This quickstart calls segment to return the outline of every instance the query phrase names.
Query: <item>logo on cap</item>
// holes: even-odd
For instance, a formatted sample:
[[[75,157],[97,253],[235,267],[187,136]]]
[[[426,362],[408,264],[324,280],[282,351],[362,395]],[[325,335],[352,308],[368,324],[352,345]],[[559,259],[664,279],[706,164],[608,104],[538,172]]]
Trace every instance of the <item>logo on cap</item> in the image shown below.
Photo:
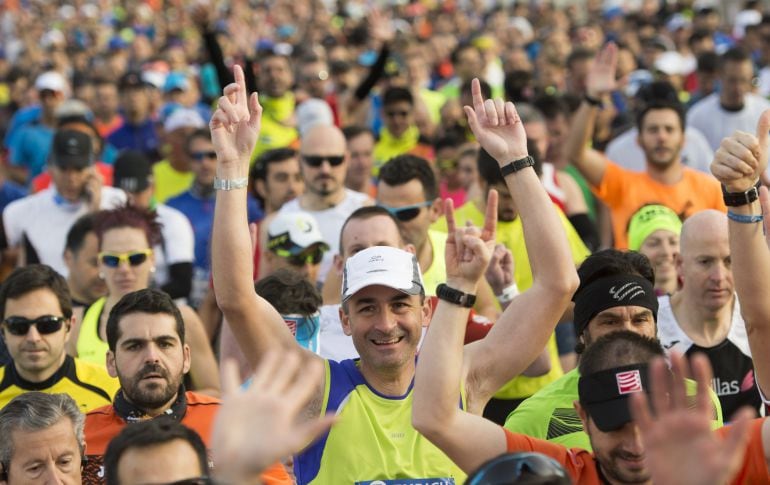
[[[646,294],[644,290],[638,283],[632,282],[628,282],[617,288],[613,285],[610,289],[609,292],[612,298],[618,301],[631,300],[637,296]]]
[[[635,369],[632,370],[616,373],[615,377],[616,379],[619,394],[624,395],[643,391],[641,376],[639,370]]]

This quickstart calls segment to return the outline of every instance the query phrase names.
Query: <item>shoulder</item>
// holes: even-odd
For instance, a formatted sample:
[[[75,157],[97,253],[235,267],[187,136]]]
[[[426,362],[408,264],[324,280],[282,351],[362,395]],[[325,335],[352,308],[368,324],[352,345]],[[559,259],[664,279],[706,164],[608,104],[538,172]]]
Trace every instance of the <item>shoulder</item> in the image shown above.
[[[109,186],[103,186],[101,194],[102,194],[101,205],[100,203],[102,209],[114,208],[124,203],[127,199],[125,192],[121,189]]]
[[[709,95],[692,105],[687,114],[689,119],[693,116],[697,116],[701,115],[705,111],[710,111],[714,109],[718,100],[718,96],[715,92],[714,94]]]
[[[185,394],[188,406],[210,406],[215,409],[222,404],[220,399],[191,391],[187,391]]]
[[[8,204],[2,214],[11,214],[18,211],[25,211],[34,206],[45,204],[47,202],[52,202],[54,193],[53,189],[49,188],[40,192],[24,196]]]

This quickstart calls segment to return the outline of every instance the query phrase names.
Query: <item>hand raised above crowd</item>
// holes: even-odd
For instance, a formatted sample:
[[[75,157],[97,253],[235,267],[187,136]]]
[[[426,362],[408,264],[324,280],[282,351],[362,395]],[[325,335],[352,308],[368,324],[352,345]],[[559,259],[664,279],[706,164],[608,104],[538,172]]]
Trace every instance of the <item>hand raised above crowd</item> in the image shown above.
[[[616,88],[616,75],[618,51],[617,46],[611,42],[605,45],[597,54],[592,62],[587,75],[586,82],[586,94],[592,98],[599,98],[612,91]]]
[[[496,231],[498,193],[494,190],[490,190],[487,201],[487,207],[485,215],[484,227],[480,228],[470,225],[465,227],[457,228],[454,216],[454,210],[452,200],[447,198],[444,202],[444,210],[447,222],[448,234],[445,252],[447,283],[454,288],[465,288],[469,285],[475,287],[488,266],[495,243]]]
[[[770,110],[766,110],[762,114],[757,124],[756,134],[739,131],[734,132],[732,136],[724,138],[716,152],[711,167],[712,174],[725,186],[728,192],[745,192],[755,185],[767,168],[768,162],[768,144],[770,140]]]

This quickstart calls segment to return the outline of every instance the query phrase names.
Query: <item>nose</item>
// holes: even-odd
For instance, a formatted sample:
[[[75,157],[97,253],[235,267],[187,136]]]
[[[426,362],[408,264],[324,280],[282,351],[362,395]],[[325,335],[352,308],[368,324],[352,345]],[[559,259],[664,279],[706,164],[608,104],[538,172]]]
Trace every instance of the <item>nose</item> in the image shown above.
[[[144,358],[145,362],[150,362],[154,363],[159,361],[159,357],[160,353],[158,347],[154,343],[150,343],[145,346],[145,351]]]
[[[42,339],[41,335],[38,330],[36,325],[31,325],[27,333],[26,338],[27,340],[34,341],[38,341]]]
[[[644,454],[644,447],[642,443],[641,436],[638,426],[632,423],[628,423],[623,430],[625,435],[624,440],[624,446],[625,450],[636,455],[640,455]]]
[[[384,334],[389,334],[397,325],[397,319],[396,315],[392,313],[389,309],[385,308],[380,312],[375,324],[375,329]]]

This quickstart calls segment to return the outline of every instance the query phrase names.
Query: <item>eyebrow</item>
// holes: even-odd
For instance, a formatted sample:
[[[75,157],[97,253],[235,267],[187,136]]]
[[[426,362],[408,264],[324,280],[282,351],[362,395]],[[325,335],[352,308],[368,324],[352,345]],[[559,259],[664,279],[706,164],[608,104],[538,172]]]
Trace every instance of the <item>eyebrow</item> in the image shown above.
[[[163,342],[174,341],[178,340],[176,336],[172,335],[161,335],[151,339],[139,338],[130,338],[125,340],[120,343],[120,346],[126,346],[132,344],[143,344],[151,341],[154,342]]]

